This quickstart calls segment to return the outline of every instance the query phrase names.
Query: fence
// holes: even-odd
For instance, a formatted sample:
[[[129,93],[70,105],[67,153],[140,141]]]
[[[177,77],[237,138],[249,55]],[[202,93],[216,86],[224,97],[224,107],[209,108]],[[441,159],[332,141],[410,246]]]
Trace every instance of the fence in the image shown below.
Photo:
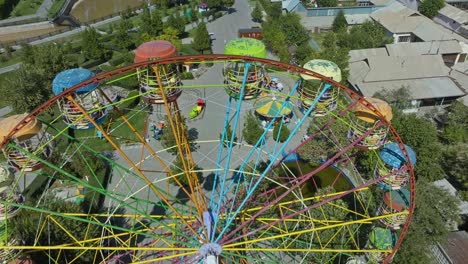
[[[24,19],[19,19],[23,17],[17,17],[19,18],[17,20],[13,21],[0,21],[0,27],[4,27],[11,26],[27,24],[36,23],[41,22],[48,21],[48,18],[38,17],[34,15],[35,16],[30,16],[26,17],[26,15]]]
[[[66,28],[56,31],[41,35],[33,37],[23,39],[19,39],[15,41],[0,43],[0,47],[2,47],[18,45],[25,43],[29,43],[33,41],[40,40],[49,37],[54,36],[71,30],[74,28],[68,27],[70,28]]]

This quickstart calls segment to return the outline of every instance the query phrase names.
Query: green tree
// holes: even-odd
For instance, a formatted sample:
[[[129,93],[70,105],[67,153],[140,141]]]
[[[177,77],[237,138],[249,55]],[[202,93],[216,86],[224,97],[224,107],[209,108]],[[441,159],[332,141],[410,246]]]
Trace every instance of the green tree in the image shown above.
[[[86,59],[91,60],[104,59],[106,56],[106,51],[103,46],[101,41],[100,40],[100,36],[94,28],[87,28],[82,34],[82,50],[83,54]]]
[[[41,69],[39,69],[32,65],[24,64],[9,79],[8,77],[3,85],[2,94],[14,111],[18,113],[30,112],[41,105],[51,97],[52,91],[50,87],[50,83],[44,75]]]
[[[462,103],[458,101],[454,101],[446,110],[445,114],[441,117],[444,121],[442,137],[444,141],[450,144],[461,142],[468,143],[468,107]]]
[[[147,34],[151,36],[158,36],[163,30],[163,23],[161,15],[158,9],[151,12],[150,11],[146,5],[143,6],[143,11],[141,16],[141,20],[140,29],[141,34]]]
[[[52,216],[61,226],[51,220],[43,213],[32,210],[21,210],[19,214],[12,219],[12,225],[16,227],[13,231],[24,240],[26,245],[31,245],[36,244],[44,246],[55,246],[69,244],[75,244],[76,240],[81,241],[92,239],[91,242],[83,242],[82,246],[95,247],[96,239],[100,239],[101,235],[101,229],[98,225],[88,224],[84,217],[82,221],[62,216],[63,213],[80,213],[82,212],[79,204],[61,199],[49,194],[44,197],[39,204],[35,204],[39,201],[26,200],[27,205],[31,206],[32,209],[36,207],[54,212],[59,212],[59,215]],[[59,249],[50,249],[48,250],[38,250],[27,253],[38,263],[48,263],[50,260],[50,256],[57,256],[54,260],[60,263],[66,263],[70,258],[79,263],[90,263],[94,261],[100,262],[99,257],[95,260],[95,251],[90,251],[84,252],[81,250],[67,250],[64,252]],[[46,230],[42,232],[38,232],[38,226],[47,226]]]
[[[171,27],[167,27],[163,29],[163,34],[157,37],[156,39],[169,41],[170,42],[176,47],[176,50],[181,50],[182,46],[182,43],[179,37],[178,36],[178,31],[175,29]]]
[[[222,4],[222,0],[207,0],[208,6],[210,9],[214,9],[216,10],[220,9],[220,8]]]
[[[277,141],[282,142],[286,141],[290,134],[290,130],[288,129],[287,125],[283,123],[284,124],[278,124],[274,126],[273,132],[273,136],[274,140],[279,140]]]
[[[401,137],[404,143],[409,146],[415,151],[417,159],[415,167],[416,177],[425,179],[429,181],[433,181],[441,179],[443,176],[443,171],[441,167],[442,155],[442,151],[440,143],[438,141],[437,131],[435,125],[430,121],[412,114],[404,114],[399,111],[394,111],[394,116],[391,123]]]
[[[206,27],[206,24],[203,22],[197,26],[193,42],[193,48],[203,54],[204,51],[210,49],[211,45],[210,41],[210,37]]]
[[[300,45],[309,40],[309,35],[307,31],[302,24],[300,16],[296,13],[289,13],[280,16],[279,21],[280,28],[282,32],[286,35],[287,39],[287,44],[291,46],[292,45],[296,45],[296,46]]]
[[[187,158],[185,161],[187,166],[189,166],[187,172],[184,168],[182,159],[178,155],[170,167],[170,169],[174,177],[173,177],[169,179],[170,183],[175,184],[173,185],[178,185],[177,180],[176,182],[176,178],[183,187],[189,186],[189,179],[191,179],[192,185],[196,181],[201,183],[203,178],[203,174],[201,171],[202,169],[196,165],[192,164],[191,163]]]
[[[283,31],[279,30],[280,26],[280,22],[276,19],[268,16],[267,21],[262,23],[262,29],[263,41],[267,47],[268,47],[279,56],[282,62],[289,62],[290,54],[288,53],[287,36]]]
[[[412,93],[408,86],[403,86],[399,88],[400,89],[390,91],[386,90],[383,89],[374,93],[373,97],[378,98],[387,102],[392,105],[393,108],[396,109],[402,110],[407,108],[410,107],[410,101],[412,97]]]
[[[246,115],[246,118],[244,122],[244,127],[242,131],[244,140],[249,144],[254,145],[257,143],[257,142],[261,137],[264,131],[264,130],[260,125],[258,120],[255,115],[250,112]],[[265,142],[261,142],[262,145]]]
[[[349,48],[344,47],[340,47],[338,44],[337,34],[330,32],[325,36],[321,46],[324,47],[319,53],[317,57],[319,59],[323,59],[331,61],[337,64],[341,71],[342,77],[342,82],[346,82],[348,78],[349,72]]]
[[[337,45],[342,48],[355,49],[360,49],[377,48],[392,42],[392,39],[386,35],[385,30],[381,25],[374,21],[370,21],[368,20],[362,24],[351,28],[349,33],[342,31],[337,34]]]
[[[223,144],[224,147],[229,147],[229,146],[233,132],[231,127],[230,124],[227,124],[226,130],[225,137]],[[233,146],[236,145],[237,139],[238,139],[234,132]],[[220,133],[220,141],[222,138],[222,133]]]
[[[443,0],[425,0],[420,3],[418,8],[421,13],[426,16],[430,18],[432,18],[437,15],[438,11],[444,7],[445,5],[445,1]]]
[[[262,22],[263,15],[262,14],[261,8],[259,2],[257,2],[252,12],[251,11],[251,16],[254,22]]]
[[[222,3],[221,3],[223,7],[230,7],[234,5],[235,1],[236,0],[222,0]]]
[[[70,62],[66,58],[64,49],[61,45],[47,44],[46,45],[36,46],[24,45],[25,50],[21,50],[21,56],[23,64],[27,64],[32,66],[36,68],[44,77],[46,81],[52,81],[56,74],[70,67],[71,66]]]
[[[320,7],[336,7],[338,5],[338,1],[336,0],[317,0],[317,5]]]
[[[299,65],[301,66],[303,65],[310,60],[315,57],[317,57],[316,53],[313,49],[309,44],[308,42],[304,42],[303,44],[299,45],[295,52],[295,56]]]
[[[171,27],[177,30],[178,35],[180,35],[185,32],[185,18],[182,17],[181,18],[179,14],[178,16],[176,12],[176,16],[172,15],[168,17],[166,24],[165,22],[165,27]]]
[[[163,133],[160,139],[163,147],[168,149],[167,151],[172,154],[175,155],[179,153],[177,146],[177,143],[176,138],[170,125],[169,118],[167,117],[166,116],[165,121],[166,127],[164,128]],[[186,118],[182,116],[182,121],[180,124],[176,124],[176,125],[183,126],[183,130],[186,132],[182,135],[178,135],[180,138],[181,136],[185,137],[189,145],[191,151],[194,151],[196,147],[195,139],[196,139],[189,131],[186,124]],[[175,116],[173,116],[172,119],[175,120]]]
[[[332,26],[332,30],[335,32],[346,30],[347,26],[347,23],[345,15],[343,11],[344,10],[340,10],[334,20]]]
[[[122,19],[118,24],[116,33],[114,34],[114,38],[113,42],[114,42],[116,46],[123,50],[127,51],[133,48],[134,48],[135,44],[132,39],[128,33],[128,29],[129,30],[133,27],[131,20],[127,19]]]
[[[400,248],[393,261],[395,263],[411,263],[417,264],[430,263],[430,255],[431,247],[437,243],[443,244],[447,242],[448,231],[446,227],[447,223],[460,223],[460,218],[458,211],[458,200],[445,190],[439,188],[425,180],[420,178],[416,184],[416,206],[408,232]]]
[[[456,183],[455,186],[463,195],[466,201],[466,193],[468,190],[468,143],[455,143],[457,144],[450,145],[446,147],[443,153],[443,162],[441,163],[445,173],[450,181]]]

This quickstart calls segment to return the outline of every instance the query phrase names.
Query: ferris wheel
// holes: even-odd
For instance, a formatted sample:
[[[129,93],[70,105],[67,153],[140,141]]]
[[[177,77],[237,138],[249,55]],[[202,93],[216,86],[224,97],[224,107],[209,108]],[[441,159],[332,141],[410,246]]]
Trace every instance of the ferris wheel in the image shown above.
[[[142,44],[135,52],[135,64],[107,72],[96,73],[83,69],[71,69],[58,74],[51,89],[57,95],[29,114],[13,116],[0,121],[0,145],[5,157],[0,177],[0,259],[5,262],[21,257],[40,263],[45,258],[54,263],[389,263],[405,236],[414,208],[414,175],[415,153],[405,145],[391,125],[392,109],[385,101],[372,98],[363,98],[341,84],[341,71],[333,62],[315,59],[300,67],[266,59],[266,48],[261,42],[253,39],[236,39],[227,43],[225,54],[178,56],[175,47],[167,41],[154,41]],[[123,82],[135,84],[134,90],[120,88]],[[195,79],[181,79],[185,72],[195,73]],[[33,232],[27,232],[20,224],[28,225]]]

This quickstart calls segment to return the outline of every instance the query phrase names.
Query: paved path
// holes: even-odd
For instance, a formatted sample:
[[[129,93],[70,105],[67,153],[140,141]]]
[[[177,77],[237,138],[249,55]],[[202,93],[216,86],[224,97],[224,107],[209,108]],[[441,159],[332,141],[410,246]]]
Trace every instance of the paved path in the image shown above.
[[[48,12],[51,7],[53,3],[53,0],[43,0],[43,2],[36,12],[36,16],[41,17],[48,17]]]
[[[21,63],[17,63],[6,67],[0,68],[0,74],[6,73],[12,71],[16,70],[20,67]]]

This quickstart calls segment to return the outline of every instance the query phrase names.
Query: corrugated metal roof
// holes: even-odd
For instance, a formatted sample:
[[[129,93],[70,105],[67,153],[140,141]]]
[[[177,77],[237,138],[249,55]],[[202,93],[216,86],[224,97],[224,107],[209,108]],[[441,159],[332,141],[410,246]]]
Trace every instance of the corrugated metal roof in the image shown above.
[[[443,8],[438,11],[438,13],[451,19],[456,21],[461,24],[468,22],[468,13],[465,11],[455,7],[451,5],[446,4]]]
[[[447,239],[447,243],[441,245],[454,264],[463,264],[467,262],[468,256],[468,233],[462,230],[462,231],[453,232],[448,235]]]
[[[453,39],[464,42],[467,41],[465,38],[452,31],[447,29],[442,26],[437,24],[431,20],[426,19],[421,23],[411,32],[424,41],[445,40],[449,40]]]
[[[426,55],[445,54],[458,53],[462,52],[461,46],[457,40],[447,40],[443,41],[417,42],[409,43],[387,44],[386,49],[390,57],[391,56],[405,56]]]
[[[373,56],[367,58],[370,69],[370,71],[363,81],[368,82],[390,80],[415,79],[418,78],[428,78],[448,75],[450,69],[445,65],[440,55],[426,55],[424,56],[410,56],[404,57],[382,56]]]
[[[354,50],[350,50],[349,55],[350,57],[349,62],[353,62],[363,60],[371,56],[388,56],[387,50],[384,48],[374,48],[372,49],[364,49]]]
[[[345,15],[346,20],[348,25],[356,25],[363,24],[366,20],[370,20],[370,14],[356,14],[354,15]]]
[[[416,11],[406,7],[402,3],[395,2],[371,14],[371,18],[378,22],[388,30],[393,33],[412,33],[414,34],[424,41],[441,40],[446,40],[455,39],[461,41],[466,41],[465,38],[437,24],[429,18],[423,16]]]
[[[408,87],[411,94],[411,99],[427,99],[431,98],[454,97],[463,96],[464,92],[448,77],[438,77],[434,78],[427,78],[407,80],[385,81],[373,82],[369,83],[363,82],[357,84],[363,95],[371,97],[377,92],[384,90],[385,91],[396,91],[403,87]]]

